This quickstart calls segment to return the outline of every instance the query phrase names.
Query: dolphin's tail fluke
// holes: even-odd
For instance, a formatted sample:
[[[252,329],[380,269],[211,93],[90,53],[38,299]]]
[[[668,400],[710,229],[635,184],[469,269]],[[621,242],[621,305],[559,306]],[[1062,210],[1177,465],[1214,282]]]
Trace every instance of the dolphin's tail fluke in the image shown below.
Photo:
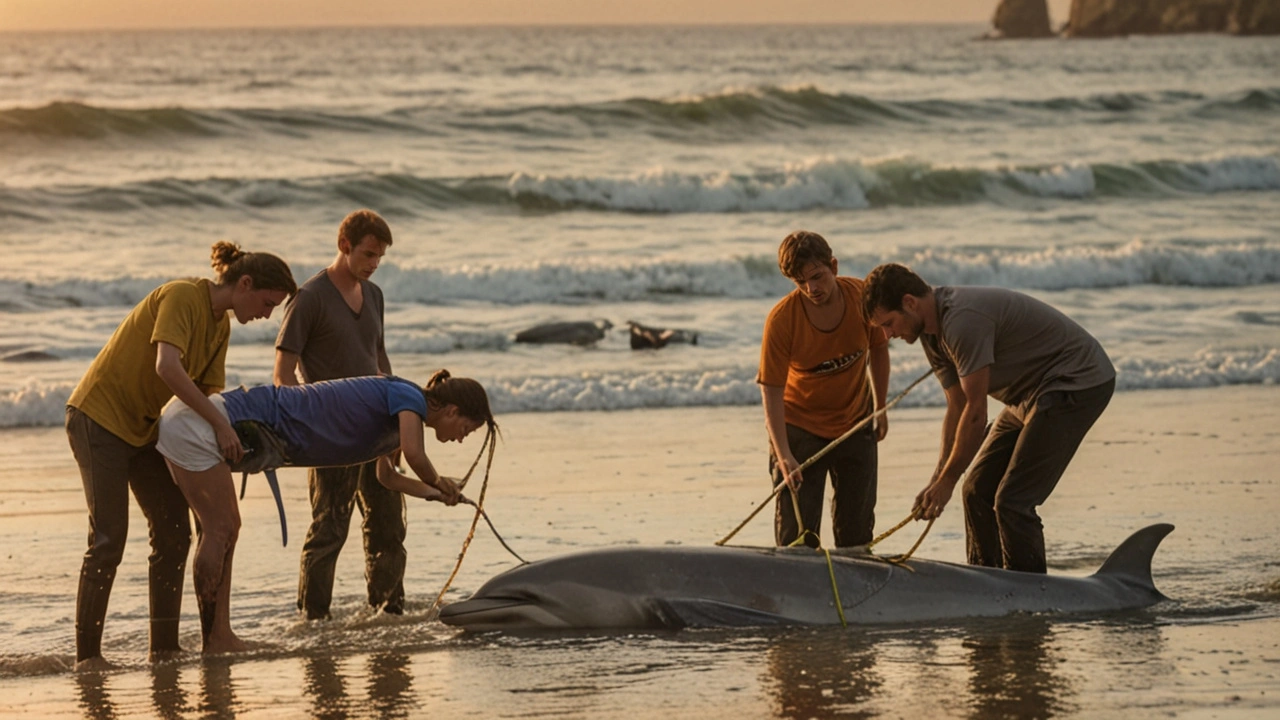
[[[1094,576],[1121,576],[1127,580],[1155,590],[1151,572],[1152,558],[1161,541],[1175,528],[1172,524],[1162,523],[1147,527],[1136,532],[1115,549]]]

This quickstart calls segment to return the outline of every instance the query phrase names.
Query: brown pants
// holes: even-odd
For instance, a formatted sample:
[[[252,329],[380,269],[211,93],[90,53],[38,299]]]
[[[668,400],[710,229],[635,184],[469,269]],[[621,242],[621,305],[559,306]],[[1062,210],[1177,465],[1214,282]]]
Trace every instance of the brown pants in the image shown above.
[[[1109,403],[1116,383],[1112,380],[1099,386],[1072,392],[1051,392],[1040,396],[1025,420],[1007,407],[997,417],[978,456],[970,468],[962,489],[965,513],[968,563],[1027,572],[1045,573],[1047,568],[1042,523],[1035,509],[1051,494],[1083,439]]]
[[[188,504],[170,474],[154,443],[137,448],[127,443],[72,406],[66,409],[66,428],[71,449],[79,467],[89,515],[88,547],[82,562],[76,605],[76,631],[77,661],[100,656],[103,627],[116,570],[122,558],[128,531],[128,497],[130,489],[148,522],[151,551],[149,558],[150,645],[152,651],[179,650],[178,633],[185,567],[191,540]]]
[[[404,599],[403,579],[406,565],[405,536],[405,505],[401,494],[382,485],[376,478],[376,460],[361,465],[327,468],[314,468],[309,471],[309,492],[313,516],[302,550],[297,606],[310,620],[329,617],[337,559],[347,537],[354,508],[358,505],[363,517],[362,526],[365,556],[365,573],[369,605],[397,614],[403,611]]]
[[[837,548],[868,544],[872,538],[877,490],[878,447],[874,428],[869,426],[843,442],[803,472],[803,480],[797,492],[804,528],[812,533],[805,538],[805,545],[818,548],[826,477],[830,476],[833,489],[832,509],[833,536]],[[797,525],[791,492],[784,488],[777,496],[775,519],[775,538],[778,546],[789,546],[801,532]],[[832,439],[823,438],[789,424],[786,427],[789,446],[796,460],[802,463],[828,445]],[[770,452],[770,470],[775,488],[783,480],[775,456]]]

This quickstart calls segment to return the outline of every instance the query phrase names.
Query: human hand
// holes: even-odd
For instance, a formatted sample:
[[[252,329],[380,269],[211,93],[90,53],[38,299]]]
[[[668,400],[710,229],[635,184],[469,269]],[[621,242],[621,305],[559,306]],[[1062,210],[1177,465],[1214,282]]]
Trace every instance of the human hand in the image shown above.
[[[939,479],[935,479],[918,494],[913,505],[912,513],[918,519],[933,520],[940,516],[951,497],[955,484]]]
[[[875,426],[877,442],[884,440],[887,434],[889,423],[887,413],[883,413],[875,418]]]
[[[798,490],[803,481],[803,476],[800,469],[800,463],[789,453],[785,455],[777,458],[777,466],[780,473],[782,474],[783,480],[791,490]]]
[[[460,481],[454,478],[443,476],[439,476],[435,488],[440,494],[439,501],[449,506],[455,506],[461,499]]]
[[[245,453],[244,449],[237,434],[228,421],[215,426],[215,436],[220,451],[223,457],[229,464],[233,464],[241,460]]]

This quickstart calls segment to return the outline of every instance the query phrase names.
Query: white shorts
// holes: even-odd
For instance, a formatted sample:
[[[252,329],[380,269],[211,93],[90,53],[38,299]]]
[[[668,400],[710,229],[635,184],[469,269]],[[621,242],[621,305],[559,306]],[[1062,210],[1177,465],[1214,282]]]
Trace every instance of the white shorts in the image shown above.
[[[159,437],[156,445],[157,449],[166,459],[185,470],[196,472],[207,470],[224,461],[214,430],[208,422],[175,396],[164,408],[159,423]],[[229,420],[223,397],[215,393],[208,398],[220,413]]]

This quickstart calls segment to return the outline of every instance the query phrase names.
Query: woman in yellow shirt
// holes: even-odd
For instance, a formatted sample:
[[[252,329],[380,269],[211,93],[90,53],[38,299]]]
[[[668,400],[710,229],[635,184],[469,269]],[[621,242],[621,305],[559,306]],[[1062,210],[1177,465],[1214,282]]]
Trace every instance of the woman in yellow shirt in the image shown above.
[[[128,531],[128,494],[131,489],[149,525],[150,652],[152,659],[180,651],[178,631],[184,571],[191,538],[188,505],[155,447],[161,409],[175,395],[214,426],[220,448],[229,461],[238,461],[243,452],[234,430],[206,397],[225,386],[225,359],[230,333],[229,310],[241,324],[266,317],[297,290],[288,265],[274,254],[245,252],[232,243],[218,242],[211,248],[216,280],[185,279],[168,282],[150,293],[127,316],[87,370],[68,401],[66,427],[71,447],[79,467],[89,512],[89,534],[79,582],[76,611],[77,669],[108,666],[101,654],[101,637],[110,593]]]

